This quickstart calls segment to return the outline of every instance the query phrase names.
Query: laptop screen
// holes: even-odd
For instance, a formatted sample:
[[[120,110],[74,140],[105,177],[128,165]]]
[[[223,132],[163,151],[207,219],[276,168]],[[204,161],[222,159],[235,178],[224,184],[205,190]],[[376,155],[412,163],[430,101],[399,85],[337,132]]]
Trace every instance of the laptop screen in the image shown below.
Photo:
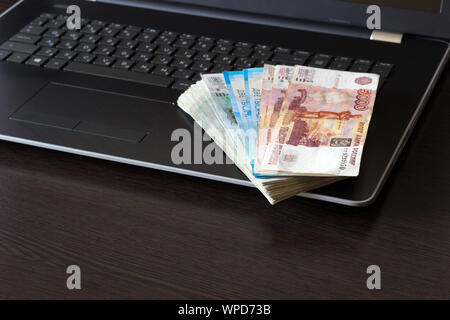
[[[443,5],[443,0],[411,0],[407,1],[401,0],[342,0],[344,1],[356,3],[363,3],[369,5],[376,5],[397,8],[407,9],[440,13]]]
[[[202,0],[161,0],[157,1],[147,0],[129,0],[125,1],[115,0],[103,0],[109,2],[124,2],[146,4],[150,7],[152,3],[163,3],[193,5],[212,8],[290,18],[355,26],[365,28],[368,16],[366,12],[368,6],[374,4],[381,6],[381,26],[382,30],[405,33],[425,35],[450,39],[450,0],[330,0]]]
[[[258,8],[267,13],[273,13],[272,9],[276,9],[276,11],[281,12],[291,7],[303,8],[302,9],[315,6],[307,3],[312,1],[303,1],[263,0],[168,0],[168,1],[188,3],[198,4],[211,7],[221,7],[239,11],[251,7],[254,9]],[[355,4],[376,5],[388,7],[422,11],[440,13],[443,4],[443,0],[373,0],[325,0],[327,1],[320,1],[325,4],[325,7],[332,2],[342,2],[343,7],[344,6],[343,2],[353,3]]]

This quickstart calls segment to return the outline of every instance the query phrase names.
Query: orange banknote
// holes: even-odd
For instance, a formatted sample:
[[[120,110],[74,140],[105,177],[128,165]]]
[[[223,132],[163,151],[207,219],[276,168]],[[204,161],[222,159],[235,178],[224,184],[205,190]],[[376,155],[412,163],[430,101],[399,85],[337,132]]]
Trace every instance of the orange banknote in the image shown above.
[[[282,100],[282,105],[277,107],[278,115],[265,122],[266,131],[270,129],[270,134],[262,138],[261,145],[265,150],[263,158],[255,166],[254,173],[261,174],[294,175],[309,175],[358,176],[359,168],[363,149],[376,97],[379,76],[375,74],[346,72],[300,66],[296,66],[293,71],[291,80]],[[259,132],[264,132],[264,128],[260,128]]]

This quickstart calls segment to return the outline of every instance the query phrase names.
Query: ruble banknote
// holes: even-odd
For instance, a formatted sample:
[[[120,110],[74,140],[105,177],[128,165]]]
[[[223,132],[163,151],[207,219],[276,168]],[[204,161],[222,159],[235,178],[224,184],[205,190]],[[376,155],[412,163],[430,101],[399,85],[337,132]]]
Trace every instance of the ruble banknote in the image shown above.
[[[273,79],[271,85],[272,85],[269,92],[264,94],[264,106],[265,110],[264,115],[264,119],[258,129],[257,147],[256,154],[257,158],[255,162],[255,168],[260,168],[266,153],[266,149],[272,137],[272,131],[278,119],[285,96],[294,68],[295,67],[279,65],[274,67],[273,72]],[[268,65],[268,70],[265,74],[270,74],[272,67]],[[264,174],[258,170],[254,170],[255,174]],[[265,82],[266,85],[270,85],[270,80]]]
[[[270,123],[272,136],[267,139],[267,144],[263,160],[255,168],[255,172],[261,174],[300,175],[358,176],[363,147],[373,110],[378,84],[379,76],[375,74],[356,73],[343,71],[337,71],[300,66],[296,66],[282,104],[279,116]]]

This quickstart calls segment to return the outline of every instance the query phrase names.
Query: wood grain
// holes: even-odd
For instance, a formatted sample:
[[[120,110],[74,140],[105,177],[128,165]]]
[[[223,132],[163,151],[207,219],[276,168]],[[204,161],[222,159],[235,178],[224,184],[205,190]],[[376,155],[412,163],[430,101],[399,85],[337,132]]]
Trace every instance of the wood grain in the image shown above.
[[[66,154],[0,141],[0,299],[113,299],[124,298],[147,299],[233,299],[368,298],[450,298],[450,220],[449,127],[450,73],[448,67],[428,106],[376,203],[366,208],[351,208],[299,198],[291,199],[272,208],[257,190]],[[82,269],[82,291],[66,290],[66,266],[77,263]],[[373,264],[380,265],[382,272],[382,291],[369,291],[366,287],[366,268]],[[0,0],[0,10],[6,9],[14,1]]]

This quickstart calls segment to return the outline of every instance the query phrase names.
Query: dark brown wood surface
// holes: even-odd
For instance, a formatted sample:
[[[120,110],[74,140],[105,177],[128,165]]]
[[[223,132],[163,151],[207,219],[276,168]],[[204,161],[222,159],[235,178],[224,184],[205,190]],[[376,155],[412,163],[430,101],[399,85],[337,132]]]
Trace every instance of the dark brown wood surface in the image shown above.
[[[347,298],[450,298],[450,177],[449,170],[450,68],[447,68],[412,136],[375,204],[365,208],[352,208],[299,198],[291,199],[271,207],[257,190],[152,170],[92,159],[0,141],[0,298],[14,299],[151,298],[167,299],[252,298],[260,299]],[[82,272],[82,290],[69,291],[66,287],[66,267],[72,264],[80,265]],[[366,288],[366,268],[373,264],[381,266],[382,290],[372,292]],[[0,0],[0,10],[6,9],[14,1]]]

